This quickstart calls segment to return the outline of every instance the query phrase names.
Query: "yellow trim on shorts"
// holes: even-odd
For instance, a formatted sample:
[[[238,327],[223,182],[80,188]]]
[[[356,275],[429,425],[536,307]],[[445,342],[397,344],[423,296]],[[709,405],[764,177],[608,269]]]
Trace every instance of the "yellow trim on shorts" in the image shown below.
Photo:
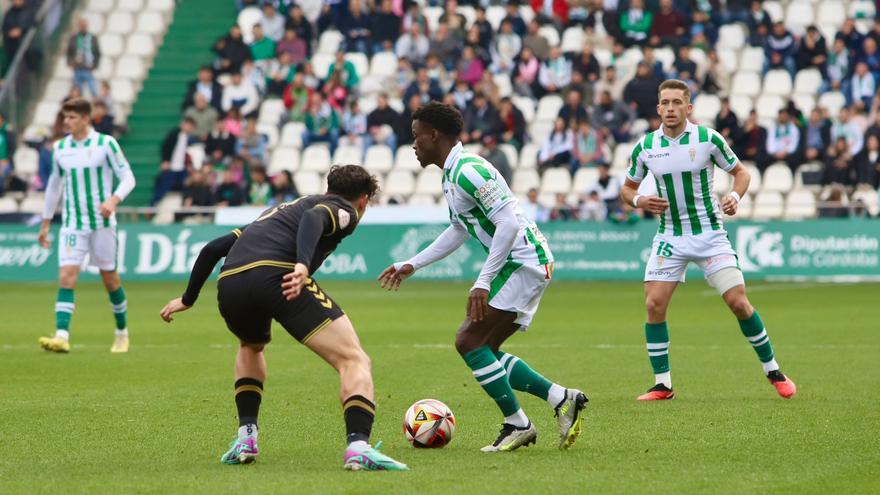
[[[333,231],[329,234],[324,235],[326,236],[332,235],[336,231],[337,227],[336,221],[332,211],[330,207],[324,204],[318,204],[314,205],[317,206],[324,207],[330,214],[331,219],[333,226]]]
[[[234,275],[260,266],[269,266],[294,269],[296,263],[270,260],[260,260],[232,269],[221,272],[218,277],[218,280],[228,276]]]
[[[327,318],[320,324],[312,330],[302,339],[301,343],[305,345],[316,334],[320,331],[327,327],[333,320]]]

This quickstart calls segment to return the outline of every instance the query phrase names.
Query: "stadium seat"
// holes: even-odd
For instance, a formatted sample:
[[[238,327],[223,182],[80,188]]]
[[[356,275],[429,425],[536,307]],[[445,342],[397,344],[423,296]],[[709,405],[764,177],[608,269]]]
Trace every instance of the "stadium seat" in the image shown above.
[[[277,125],[273,124],[263,124],[258,122],[257,127],[257,132],[265,137],[267,140],[266,144],[269,149],[274,149],[278,144],[280,139]]]
[[[72,83],[70,80],[64,79],[58,79],[56,78],[49,81],[44,92],[42,101],[49,102],[55,102],[60,103],[69,94]]]
[[[783,163],[775,163],[766,168],[763,175],[763,180],[762,191],[774,191],[784,193],[790,191],[793,186],[793,176],[789,167]]]
[[[395,54],[391,52],[380,52],[373,55],[370,62],[370,67],[369,74],[382,79],[393,76],[397,73],[398,64],[398,60]]]
[[[729,98],[730,106],[734,113],[738,116],[741,121],[745,120],[754,107],[753,99],[751,97],[743,95],[731,95]]]
[[[18,203],[15,199],[10,196],[4,196],[0,198],[0,214],[7,214],[14,213],[18,211]]]
[[[330,67],[334,62],[335,58],[333,55],[317,53],[311,58],[311,62],[314,73],[320,79],[325,79]]]
[[[539,100],[537,110],[535,117],[535,121],[547,121],[551,122],[555,121],[564,103],[562,99],[559,95],[551,94],[543,97]]]
[[[388,146],[381,144],[377,145],[372,145],[367,149],[364,160],[364,167],[372,173],[385,173],[391,170],[394,160],[393,152]]]
[[[674,51],[668,47],[658,47],[660,48],[655,48],[654,53],[656,60],[660,61],[664,70],[669,71],[673,70],[673,66],[676,59],[676,55]]]
[[[555,27],[551,24],[547,24],[539,28],[538,34],[546,39],[551,47],[555,47],[559,46],[560,42],[560,37],[558,32]]]
[[[545,121],[537,119],[529,125],[529,135],[534,143],[543,143],[546,138],[551,134],[554,128],[554,121]]]
[[[259,115],[259,123],[277,126],[287,111],[282,100],[276,98],[264,100],[260,106]]]
[[[630,167],[631,155],[636,143],[632,142],[633,143],[620,143],[615,146],[612,160],[611,169],[617,171],[625,171]]]
[[[845,20],[847,15],[847,10],[844,3],[842,2],[830,0],[824,0],[818,3],[818,12],[816,18],[821,20],[824,23],[837,26],[841,26]],[[830,45],[833,40],[826,40],[830,50]],[[800,4],[791,4],[795,6]]]
[[[110,57],[101,57],[98,66],[94,72],[95,77],[99,80],[105,80],[113,78],[116,74],[115,69],[114,59]]]
[[[693,106],[693,117],[702,123],[710,125],[714,125],[714,121],[719,112],[721,106],[721,102],[718,96],[705,93],[700,93],[694,101]]]
[[[730,216],[724,215],[724,221],[739,220],[749,220],[752,216],[754,204],[752,199],[752,195],[747,193],[741,199],[738,205],[737,212],[734,216]]]
[[[857,0],[849,3],[848,16],[857,19],[872,19],[875,17],[876,9],[875,3],[870,0]]]
[[[136,28],[137,32],[145,33],[154,36],[158,36],[165,32],[166,27],[166,23],[161,13],[154,11],[146,11],[138,14]]]
[[[532,188],[539,188],[541,184],[541,179],[536,169],[523,169],[521,168],[515,172],[513,179],[512,191],[517,195],[524,195]]]
[[[307,146],[303,151],[301,158],[301,170],[310,171],[325,172],[329,170],[332,161],[328,146],[324,143],[318,143]]]
[[[357,145],[339,145],[335,151],[332,158],[332,164],[341,164],[339,165],[352,164],[359,165],[362,163],[363,151],[362,147]]]
[[[466,27],[470,27],[475,21],[476,14],[473,6],[467,5],[458,5],[456,12],[464,16],[466,20]]]
[[[402,196],[407,197],[412,194],[415,188],[415,180],[411,171],[407,170],[393,170],[386,175],[384,193],[390,196]]]
[[[502,97],[510,97],[513,93],[513,89],[510,77],[507,73],[500,73],[493,76],[493,81],[498,91],[498,96]]]
[[[719,168],[715,168],[713,176],[713,193],[723,196],[730,192],[732,184],[731,175]]]
[[[761,80],[759,74],[754,72],[744,72],[740,71],[733,77],[731,95],[740,95],[752,98],[756,97],[760,93],[761,87]]]
[[[763,2],[763,7],[770,17],[772,22],[779,22],[784,21],[784,10],[780,1],[767,1]]]
[[[57,60],[54,66],[52,76],[57,79],[73,80],[73,73],[72,69],[68,66],[66,61],[66,57],[62,56],[57,58]]]
[[[558,168],[552,168],[545,171],[541,181],[540,193],[545,194],[554,194],[561,193],[568,194],[571,190],[572,182],[570,173],[566,166]]]
[[[835,118],[839,112],[846,104],[846,98],[840,91],[831,91],[822,94],[819,98],[818,102],[818,106],[827,109],[831,118]]]
[[[578,194],[583,194],[586,190],[597,182],[599,177],[598,169],[593,167],[580,167],[575,174],[572,186],[571,191]]]
[[[824,164],[820,162],[815,161],[801,164],[794,173],[794,187],[808,189],[815,191],[819,191],[821,187],[819,183]],[[806,174],[807,180],[805,180],[805,175]]]
[[[104,13],[109,13],[114,7],[115,0],[89,0],[87,7],[87,10],[92,11]]]
[[[435,206],[437,203],[432,195],[422,194],[414,194],[407,200],[407,205],[414,206]]]
[[[784,107],[786,103],[782,96],[762,94],[755,102],[755,106],[759,119],[764,120],[772,120],[776,119],[778,115],[778,111]]]
[[[343,34],[336,30],[328,29],[321,34],[318,44],[317,54],[334,55],[339,51],[345,38]]]
[[[524,119],[527,124],[534,120],[536,111],[536,104],[534,99],[532,98],[520,96],[513,96],[511,100],[516,107],[523,115]]]
[[[287,122],[282,128],[282,130],[279,145],[289,147],[302,148],[302,137],[305,130],[305,125],[300,122]]]
[[[155,225],[168,225],[173,223],[175,218],[175,213],[183,206],[183,195],[179,192],[168,192],[156,205],[156,214],[151,222]]]
[[[280,146],[273,151],[269,165],[268,172],[271,176],[284,170],[292,172],[296,171],[299,167],[300,157],[300,152],[298,148],[284,147]]]
[[[469,144],[463,145],[463,150],[467,153],[476,154],[478,155],[482,149],[482,145],[478,143],[471,143]]]
[[[527,143],[521,148],[519,156],[519,169],[535,169],[537,166],[537,157],[539,150],[539,146],[533,143]]]
[[[98,36],[98,42],[102,57],[117,57],[123,54],[124,46],[124,41],[122,36],[117,33],[105,33]]]
[[[611,53],[608,49],[596,46],[598,47],[594,47],[594,55],[599,63],[601,67],[608,67],[611,63]]]
[[[146,58],[151,58],[155,54],[156,48],[153,38],[149,35],[141,33],[133,33],[128,39],[126,47],[126,54],[140,56]]]
[[[814,20],[814,8],[812,4],[809,0],[796,0],[789,3],[786,9],[785,20],[786,27],[794,34],[799,36],[804,34],[807,26],[813,24]],[[836,2],[826,2],[821,4],[831,4],[839,9],[841,15],[845,15],[845,10],[842,5]],[[829,19],[823,18],[823,22],[829,22]],[[838,24],[842,23],[842,16]]]
[[[578,26],[573,26],[566,29],[563,33],[560,45],[563,53],[577,53],[581,51],[583,46],[583,36],[584,32],[582,28]]]
[[[781,193],[774,191],[762,191],[755,196],[751,218],[757,220],[765,220],[781,218],[784,210],[784,201]]]
[[[135,80],[140,81],[144,80],[147,74],[147,70],[145,66],[143,58],[135,56],[128,55],[118,58],[114,71],[115,77]],[[108,59],[102,59],[101,61],[102,65]]]
[[[394,164],[395,162],[394,168],[398,170],[404,170],[417,171],[421,170],[421,166],[416,157],[415,152],[410,145],[402,145],[396,150]]]
[[[518,167],[519,161],[518,157],[518,153],[515,147],[508,143],[499,143],[498,148],[503,152],[504,152],[511,168],[514,169]]]
[[[43,193],[37,193],[31,192],[24,199],[19,206],[19,211],[26,213],[41,214],[45,206],[45,198]]]
[[[55,123],[57,115],[60,109],[60,102],[50,102],[44,101],[37,104],[32,121],[35,124],[50,127]]]
[[[797,72],[794,84],[794,93],[815,96],[818,92],[822,84],[822,76],[818,69],[810,68],[807,69],[803,69]]]
[[[360,85],[361,95],[362,95],[358,100],[358,104],[360,108],[360,111],[364,113],[365,115],[369,115],[372,111],[376,109],[378,102],[377,95],[373,95],[367,96],[363,94],[363,84]]]
[[[741,51],[740,60],[738,67],[740,72],[747,72],[762,73],[765,59],[764,48],[748,46]]]
[[[310,195],[321,194],[325,192],[325,182],[317,171],[309,170],[302,170],[294,173],[294,182],[300,195]]]
[[[746,33],[741,24],[733,23],[730,24],[722,25],[719,30],[717,47],[720,49],[725,49],[737,51],[743,48],[746,43]]]
[[[242,32],[242,38],[245,43],[249,44],[253,41],[252,28],[255,24],[260,23],[263,16],[262,11],[256,7],[246,7],[240,11],[236,21]]]
[[[116,10],[130,12],[139,12],[144,10],[144,0],[117,0]]]
[[[861,201],[872,216],[877,216],[880,212],[880,198],[877,191],[872,189],[859,189],[854,192],[852,196],[853,202]]]
[[[186,148],[186,152],[190,159],[194,169],[198,170],[202,168],[206,156],[205,152],[204,143],[198,143],[190,145]]]
[[[786,220],[800,220],[815,217],[817,212],[816,205],[816,199],[813,192],[805,189],[796,189],[787,194],[785,205],[785,209],[783,218]]]
[[[37,174],[39,167],[39,154],[37,150],[28,146],[19,146],[16,150],[13,156],[13,161],[16,174],[26,178]]]
[[[498,31],[500,29],[500,25],[502,21],[507,15],[505,10],[503,6],[499,5],[490,5],[486,11],[486,18],[492,27],[494,31]]]
[[[134,28],[134,17],[130,12],[117,11],[110,13],[107,19],[105,33],[112,33],[119,34],[124,36],[132,32]]]
[[[424,15],[431,33],[435,32],[439,23],[439,19],[443,14],[443,8],[436,6],[428,6],[422,9],[422,14]]]
[[[748,192],[752,193],[756,193],[761,190],[762,182],[762,176],[760,171],[755,165],[749,164],[744,164],[749,172],[750,174],[750,182]]]
[[[136,90],[131,80],[127,79],[116,78],[110,81],[111,90],[114,101],[123,104],[130,104],[134,102],[136,98]]]
[[[787,96],[791,94],[792,90],[792,81],[790,75],[786,70],[777,69],[775,70],[771,70],[766,73],[763,83],[763,94]]]
[[[87,22],[88,26],[90,32],[96,33],[100,33],[104,32],[105,24],[105,17],[103,13],[96,11],[85,11],[80,14],[80,17],[84,18]]]
[[[175,5],[175,0],[148,0],[147,9],[151,11],[156,11],[166,15],[174,11]]]
[[[414,193],[418,195],[427,195],[436,198],[443,194],[442,185],[442,171],[435,167],[431,167],[424,170],[417,176]]]
[[[346,53],[345,58],[346,60],[351,62],[354,66],[359,79],[363,79],[368,75],[369,71],[369,60],[365,54],[356,52]]]
[[[716,50],[719,60],[727,70],[731,74],[736,72],[738,68],[738,54],[739,52],[732,49],[723,48]]]

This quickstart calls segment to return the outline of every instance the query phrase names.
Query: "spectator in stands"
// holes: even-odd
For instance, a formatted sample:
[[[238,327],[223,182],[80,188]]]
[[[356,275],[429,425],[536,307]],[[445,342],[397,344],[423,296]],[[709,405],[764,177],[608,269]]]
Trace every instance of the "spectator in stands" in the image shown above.
[[[599,192],[595,190],[590,190],[581,196],[579,204],[578,213],[579,220],[586,221],[604,221],[608,215],[607,207],[605,203],[599,196]]]
[[[274,196],[272,186],[266,174],[266,169],[262,166],[259,165],[250,167],[250,176],[248,192],[248,203],[255,206],[267,206],[271,201]]]
[[[642,45],[646,43],[652,26],[653,14],[649,11],[645,10],[643,0],[631,0],[629,3],[629,8],[621,12],[620,17],[620,27],[623,37],[622,42],[628,47],[634,45]]]
[[[297,35],[295,30],[290,28],[285,30],[283,38],[276,44],[276,53],[279,58],[286,54],[289,56],[290,64],[296,66],[306,60],[308,52],[308,43]]]
[[[442,88],[450,88],[454,83],[451,73],[444,66],[436,55],[429,55],[426,59],[425,69],[427,70],[428,76]]]
[[[552,0],[548,2],[544,0],[530,0],[529,4],[537,19],[543,24],[550,24],[558,29],[567,25],[569,12],[569,0]]]
[[[524,217],[533,222],[538,223],[546,223],[549,219],[549,209],[539,201],[538,189],[532,187],[528,192],[526,198],[520,204]]]
[[[849,73],[850,61],[850,52],[846,47],[844,39],[840,38],[836,38],[834,42],[832,50],[829,54],[827,69],[827,83],[823,85],[822,92],[830,90],[841,90],[846,77]]]
[[[865,147],[853,158],[853,166],[855,174],[856,183],[860,186],[867,186],[875,190],[880,184],[880,138],[875,134],[867,135]]]
[[[203,67],[198,70],[197,79],[189,83],[186,95],[183,102],[182,111],[194,105],[195,101],[195,94],[199,93],[203,95],[212,107],[219,111],[222,110],[222,104],[223,88],[214,78],[213,73],[210,67]]]
[[[835,139],[834,144],[829,150],[825,162],[822,179],[822,185],[838,184],[845,186],[850,186],[854,184],[854,179],[855,171],[853,165],[853,156],[850,151],[850,147],[845,138],[841,136]]]
[[[871,109],[872,102],[876,89],[876,84],[875,79],[865,62],[858,62],[855,67],[855,71],[852,77],[849,81],[850,92],[846,95],[848,105],[859,105],[863,108]]]
[[[566,127],[562,118],[557,118],[554,123],[554,127],[551,133],[545,139],[538,154],[538,170],[541,175],[549,168],[562,166],[570,169],[572,164],[572,153],[574,149],[574,134],[572,130]]]
[[[505,152],[499,148],[497,138],[493,135],[489,134],[484,136],[482,139],[483,146],[481,150],[480,155],[492,164],[501,175],[509,186],[512,184],[513,176],[513,170]]]
[[[222,74],[240,72],[243,61],[251,58],[252,56],[250,47],[243,41],[241,29],[238,25],[233,25],[230,29],[228,34],[218,40],[214,45],[213,49],[218,57],[214,63],[215,72]]]
[[[779,110],[777,120],[769,130],[767,134],[766,150],[768,155],[767,160],[758,163],[759,168],[763,171],[772,161],[785,161],[793,172],[800,163],[800,155],[797,153],[800,142],[800,131],[798,127],[792,119],[787,109],[784,108]]]
[[[522,48],[522,40],[513,30],[512,22],[507,21],[503,21],[498,35],[495,39],[491,52],[493,61],[491,68],[493,73],[499,73],[510,74],[516,66],[516,59]]]
[[[815,25],[809,25],[805,34],[801,39],[795,58],[796,63],[796,67],[798,71],[808,68],[814,68],[818,69],[825,79],[827,72],[828,52],[825,40]]]
[[[419,97],[423,104],[428,103],[429,101],[442,99],[443,93],[438,83],[434,80],[430,78],[427,69],[423,67],[416,72],[416,78],[407,88],[403,97],[403,101],[409,101],[415,94]]]
[[[480,93],[476,93],[471,103],[463,112],[464,124],[463,132],[461,136],[461,140],[463,144],[476,143],[480,143],[483,137],[487,135],[497,136],[500,132],[501,126],[497,110],[491,106],[484,94]]]
[[[688,43],[688,20],[683,12],[675,9],[672,0],[660,0],[658,10],[650,22],[650,34],[649,45],[654,47],[663,46],[678,46]]]
[[[205,141],[205,152],[210,163],[217,164],[226,162],[235,152],[237,138],[228,131],[222,120],[217,122]]]
[[[499,118],[501,135],[500,138],[501,142],[513,145],[519,151],[525,143],[526,124],[523,114],[513,103],[509,96],[501,99],[499,106]]]
[[[366,138],[367,134],[367,117],[361,110],[358,101],[353,101],[343,113],[342,122],[342,131],[344,134],[341,139],[344,144],[361,148],[365,151],[367,142]]]
[[[701,88],[705,92],[709,94],[729,94],[730,86],[731,75],[727,67],[721,61],[716,50],[710,50],[707,55],[705,76]]]
[[[573,64],[573,72],[582,74],[585,79],[591,84],[599,80],[601,73],[601,67],[593,52],[593,45],[590,43],[584,43],[580,53],[575,56]]]
[[[462,49],[462,39],[452,34],[448,24],[441,22],[437,27],[430,40],[428,54],[438,57],[443,64],[448,70],[452,70],[455,66],[456,61]]]
[[[878,43],[872,38],[865,38],[862,51],[856,58],[856,63],[865,63],[875,79],[880,78],[880,51],[878,51]]]
[[[620,101],[623,100],[623,94],[626,83],[618,77],[617,70],[614,65],[609,65],[604,72],[604,77],[599,80],[596,84],[594,94],[598,96],[607,91],[612,99],[616,101]]]
[[[330,155],[334,153],[338,143],[340,129],[339,118],[337,113],[323,97],[322,93],[316,92],[311,95],[308,110],[305,116],[305,121],[306,129],[303,136],[303,146],[306,147],[315,142],[327,142],[329,145]]]
[[[619,207],[619,197],[621,185],[620,180],[609,173],[609,166],[606,164],[600,164],[598,168],[599,176],[596,182],[588,187],[587,193],[594,191],[598,193],[600,199],[605,203],[607,211],[616,211]]]
[[[267,95],[279,97],[283,97],[284,90],[292,81],[296,73],[296,67],[291,61],[291,57],[289,53],[285,52],[281,52],[278,58],[271,60],[265,74]]]
[[[554,221],[562,221],[577,220],[577,212],[575,208],[567,202],[566,194],[562,193],[557,193],[555,196],[555,203],[550,211],[549,220]]]
[[[482,61],[476,57],[473,47],[469,46],[465,46],[462,52],[461,58],[457,65],[457,79],[466,83],[471,86],[475,85],[480,81],[484,68]]]
[[[414,23],[407,33],[398,38],[395,45],[395,52],[399,58],[405,58],[414,66],[419,66],[424,63],[426,55],[428,55],[430,43],[428,38],[422,32],[421,24]]]
[[[523,37],[522,42],[523,47],[528,49],[541,61],[546,60],[550,55],[550,46],[548,41],[544,36],[539,33],[540,25],[537,19],[533,19],[528,23],[527,32]]]
[[[480,43],[480,31],[478,27],[473,24],[466,34],[464,47],[471,47],[474,51],[475,57],[479,59],[482,63],[484,68],[490,66],[492,62],[492,58],[489,49],[484,47]]]
[[[583,105],[587,108],[594,100],[594,85],[584,80],[583,74],[577,71],[573,71],[570,83],[561,89],[561,95],[566,99],[568,98],[570,93],[577,93]]]
[[[393,51],[394,47],[394,43],[400,35],[401,29],[401,17],[395,13],[392,0],[382,0],[380,11],[373,13],[371,26],[373,45],[373,53],[377,53],[381,51]]]
[[[285,18],[278,14],[274,4],[270,2],[265,2],[262,7],[263,11],[263,17],[259,22],[266,37],[277,43],[281,40],[285,32]]]
[[[230,83],[224,88],[222,98],[222,107],[223,111],[228,112],[233,107],[238,107],[240,111],[244,116],[248,116],[252,113],[258,110],[260,99],[257,90],[251,82],[244,79],[240,72],[235,72],[231,74]]]
[[[350,52],[358,52],[370,55],[373,43],[371,33],[372,19],[369,11],[364,10],[361,0],[349,0],[348,13],[344,17],[340,30],[344,35],[345,51]]]
[[[108,110],[105,104],[101,101],[97,101],[93,106],[93,111],[91,117],[91,123],[93,128],[99,133],[111,135],[114,133],[114,118],[108,114]]]
[[[38,176],[35,182],[35,189],[38,191],[45,191],[52,170],[53,162],[53,158],[54,144],[52,140],[42,136],[42,139],[37,150],[39,154],[38,171]]]
[[[609,91],[605,90],[600,93],[599,99],[592,112],[593,126],[602,133],[604,138],[613,137],[613,140],[618,143],[629,142],[631,125],[635,119],[635,111],[621,100],[617,99],[613,99]]]
[[[650,71],[649,67],[643,63],[639,62],[635,77],[627,83],[624,89],[623,99],[635,112],[638,118],[642,118],[646,119],[657,113],[657,101],[658,89],[661,81],[653,76]]]
[[[305,76],[301,71],[294,75],[292,82],[284,89],[283,99],[285,107],[288,111],[287,120],[291,122],[304,122],[307,109],[313,91],[309,88],[305,86],[304,81]]]
[[[856,27],[855,20],[851,18],[847,18],[836,34],[835,39],[841,39],[844,43],[848,51],[852,54],[860,54],[863,47],[863,44],[865,37]]]
[[[467,20],[463,15],[457,12],[458,6],[459,5],[457,0],[448,0],[443,3],[444,13],[438,18],[438,29],[440,24],[446,24],[453,35],[455,37],[462,41],[465,37],[467,28]]]
[[[522,96],[533,97],[538,88],[538,77],[541,66],[540,62],[534,55],[530,48],[524,47],[521,52],[515,68],[513,77],[514,89],[516,93]]]
[[[504,2],[505,16],[501,22],[507,21],[511,22],[514,32],[521,37],[525,36],[527,31],[527,26],[520,13],[519,8],[519,3],[514,1]]]
[[[476,26],[479,33],[479,45],[488,50],[492,44],[494,36],[494,29],[489,21],[488,21],[485,8],[481,5],[475,5],[475,18],[472,26]],[[514,33],[519,38],[521,38],[519,34]]]
[[[680,78],[682,73],[686,72],[691,75],[697,74],[697,65],[691,58],[690,46],[684,45],[678,47],[676,59],[673,66],[676,77]],[[656,77],[655,73],[654,77]]]
[[[392,150],[397,150],[397,139],[394,129],[400,116],[395,110],[388,105],[388,95],[382,92],[377,99],[377,106],[367,117],[367,134],[365,137],[364,147],[367,148],[374,144],[385,144]]]
[[[772,28],[772,21],[769,15],[763,8],[761,0],[752,0],[750,9],[746,21],[747,26],[749,30],[749,45],[759,47],[764,47],[768,36]]]
[[[566,127],[572,127],[573,123],[575,128],[579,123],[588,119],[588,116],[586,108],[582,103],[580,92],[574,91],[570,91],[566,96],[565,104],[560,109],[558,113],[558,117],[563,119]]]
[[[260,61],[259,68],[253,60],[246,60],[242,65],[241,75],[243,80],[248,82],[256,88],[258,96],[262,99],[265,96],[267,87],[267,73],[270,68],[276,61],[276,59],[271,59]]]
[[[857,155],[863,147],[864,143],[864,130],[857,125],[852,119],[851,110],[844,106],[838,113],[838,120],[832,125],[831,134],[831,138],[835,143],[840,138],[844,138],[849,145],[849,152],[851,156]]]
[[[573,152],[573,156],[575,161],[575,169],[582,167],[596,167],[607,163],[603,148],[603,136],[593,128],[588,120],[584,119],[578,123]]]
[[[34,23],[34,9],[26,4],[25,0],[12,0],[12,4],[5,14],[2,25],[3,33],[3,48],[6,53],[6,60],[7,68],[14,58],[24,36]]]
[[[216,206],[220,207],[235,206],[240,206],[244,204],[247,199],[243,188],[237,176],[237,172],[233,165],[241,159],[236,157],[230,167],[225,170],[223,176],[223,180],[216,192]]]
[[[311,23],[305,16],[301,7],[298,3],[294,3],[290,8],[288,12],[288,16],[285,20],[285,29],[291,29],[295,31],[298,38],[306,42],[307,54],[311,55],[311,42],[314,36],[313,28]]]
[[[646,46],[641,49],[643,55],[642,60],[649,68],[654,77],[665,79],[667,75],[661,61],[656,59],[654,47]]]
[[[13,174],[13,165],[12,159],[15,149],[15,134],[11,132],[4,116],[0,113],[0,197],[9,186],[11,181],[16,178]]]
[[[841,185],[836,184],[827,188],[823,193],[823,200],[819,202],[818,209],[818,218],[845,218],[849,216],[849,209],[844,201],[846,198],[846,191]]]
[[[183,206],[187,208],[194,207],[208,207],[212,206],[216,203],[214,192],[209,182],[209,173],[203,168],[198,170],[193,170],[190,174],[184,185],[183,196]]]
[[[331,74],[329,78],[325,83],[321,90],[327,101],[335,111],[342,112],[348,97],[348,91],[342,82],[341,71],[336,71]]]
[[[156,177],[152,205],[157,204],[169,191],[181,190],[188,174],[189,159],[186,150],[195,137],[196,123],[190,118],[184,118],[180,125],[169,131],[162,143],[160,153],[160,172]]]
[[[284,170],[272,177],[272,181],[273,197],[270,204],[279,204],[292,201],[296,199],[300,196],[296,188],[291,172],[287,170]]]
[[[219,112],[214,108],[209,105],[203,94],[196,92],[194,105],[190,107],[185,111],[184,116],[192,119],[195,123],[195,135],[201,141],[205,140],[215,126],[219,118]]]
[[[406,8],[406,10],[402,18],[402,32],[409,32],[413,24],[419,24],[421,27],[421,32],[425,33],[429,33],[429,28],[427,18],[422,14],[420,6],[418,2],[410,2]]]
[[[239,107],[233,106],[225,115],[222,121],[225,130],[231,134],[237,139],[241,134],[243,125],[241,112]]]
[[[250,59],[254,61],[259,67],[263,68],[267,66],[269,61],[276,57],[276,42],[270,38],[265,36],[262,26],[258,23],[253,26],[252,30],[253,40],[250,45]],[[246,61],[243,59],[242,64]]]
[[[744,161],[750,161],[758,163],[769,163],[766,154],[767,131],[759,125],[756,111],[752,110],[744,123],[739,135],[734,138],[734,148],[738,157]]]
[[[397,146],[412,144],[413,142],[412,128],[411,127],[412,115],[422,104],[420,99],[417,95],[413,95],[409,100],[405,100],[406,104],[404,110],[400,115],[399,119],[395,127],[395,131],[397,136]]]
[[[553,47],[550,52],[550,57],[541,65],[541,69],[539,73],[539,81],[541,87],[545,93],[557,93],[571,82],[572,70],[572,63],[564,57],[559,47]]]
[[[99,65],[101,54],[97,38],[88,31],[88,24],[86,18],[79,18],[77,22],[77,33],[70,37],[67,48],[66,58],[68,66],[74,71],[74,83],[83,95],[88,88],[90,96],[94,97],[98,95],[98,90],[93,72]]]
[[[730,107],[730,102],[728,97],[721,98],[721,105],[717,116],[714,123],[714,127],[729,143],[733,143],[738,135],[739,128],[738,119],[736,115]]]
[[[831,125],[827,120],[822,117],[822,112],[818,109],[814,108],[810,113],[809,119],[805,127],[805,143],[804,160],[808,161],[821,160],[825,158],[826,150],[831,144]]]
[[[250,165],[257,165],[265,163],[267,159],[267,147],[268,145],[266,136],[260,134],[257,128],[257,119],[254,117],[248,119],[237,141],[236,146],[235,153],[243,158]]]
[[[764,73],[770,70],[781,69],[787,70],[792,78],[794,79],[796,68],[794,60],[794,54],[796,46],[794,36],[786,28],[782,21],[774,23],[770,34],[767,38],[765,46],[765,55],[766,59],[765,64]]]

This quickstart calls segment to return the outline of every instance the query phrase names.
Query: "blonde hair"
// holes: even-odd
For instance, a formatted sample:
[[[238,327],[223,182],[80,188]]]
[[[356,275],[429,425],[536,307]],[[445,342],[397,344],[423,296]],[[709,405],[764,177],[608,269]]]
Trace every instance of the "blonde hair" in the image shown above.
[[[690,89],[688,85],[683,81],[676,79],[669,79],[661,83],[658,90],[658,100],[661,92],[665,89],[669,89],[682,90],[684,93],[687,102],[690,103],[691,95]]]

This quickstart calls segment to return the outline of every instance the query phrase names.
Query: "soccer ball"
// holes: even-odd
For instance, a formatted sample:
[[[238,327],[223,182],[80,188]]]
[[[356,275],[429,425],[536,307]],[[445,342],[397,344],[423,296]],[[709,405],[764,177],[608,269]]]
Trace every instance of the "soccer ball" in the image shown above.
[[[442,448],[451,441],[455,428],[455,419],[451,410],[443,402],[433,399],[423,399],[413,404],[406,412],[403,427],[407,439],[415,448]]]

